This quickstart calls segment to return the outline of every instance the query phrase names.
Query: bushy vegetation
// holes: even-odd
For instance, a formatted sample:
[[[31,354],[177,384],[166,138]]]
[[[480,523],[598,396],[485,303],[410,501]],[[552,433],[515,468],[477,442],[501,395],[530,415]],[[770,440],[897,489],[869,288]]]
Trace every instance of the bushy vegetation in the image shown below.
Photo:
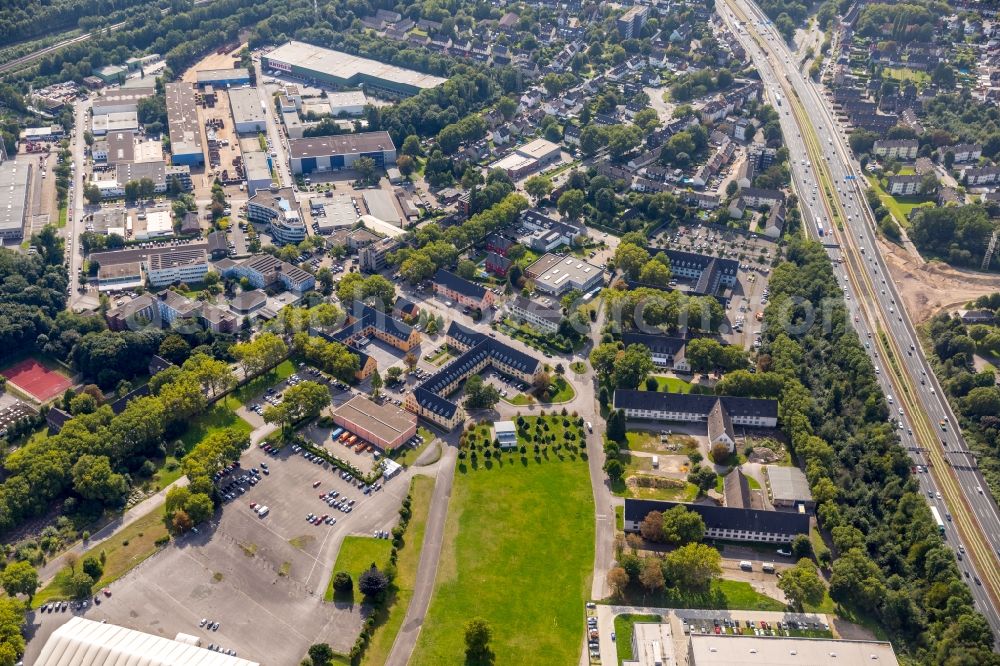
[[[789,245],[788,261],[775,268],[770,281],[771,302],[765,313],[765,343],[759,361],[760,369],[782,378],[779,417],[793,450],[806,469],[822,530],[831,536],[836,556],[830,577],[830,596],[837,602],[877,622],[897,645],[919,662],[939,664],[994,660],[990,627],[973,606],[971,594],[962,581],[953,556],[936,531],[927,506],[910,471],[910,462],[887,418],[887,409],[870,361],[852,328],[827,257],[819,243],[795,241]],[[794,297],[815,306],[829,304],[833,322],[828,326],[819,319],[807,326],[803,306],[790,303]],[[791,323],[801,326],[803,334],[790,336],[785,312]]]
[[[991,360],[1000,355],[1000,326],[984,324],[965,325],[960,318],[945,312],[936,316],[926,325],[932,364],[953,409],[959,416],[963,434],[968,445],[977,455],[978,465],[994,495],[1000,494],[1000,390],[997,386],[995,372],[991,367],[979,372],[972,363],[973,355],[978,353]],[[978,299],[969,305],[979,309],[1000,312],[1000,294],[995,293]]]
[[[996,227],[984,207],[974,204],[957,207],[929,208],[920,208],[913,217],[910,238],[920,250],[945,259],[950,263],[958,265],[980,267],[991,234]]]

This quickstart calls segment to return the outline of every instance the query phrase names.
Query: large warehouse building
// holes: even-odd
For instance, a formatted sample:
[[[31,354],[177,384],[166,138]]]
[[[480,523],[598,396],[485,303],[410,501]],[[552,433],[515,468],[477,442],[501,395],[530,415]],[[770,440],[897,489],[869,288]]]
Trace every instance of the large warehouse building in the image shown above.
[[[288,145],[292,172],[296,174],[303,174],[352,168],[357,159],[370,156],[375,162],[376,166],[382,168],[393,165],[396,159],[396,150],[388,132],[380,131],[357,134],[348,134],[326,137],[312,137],[289,140]]]
[[[33,666],[116,666],[120,664],[128,664],[136,666],[259,666],[259,663],[200,647],[200,638],[185,634],[179,634],[172,640],[167,638],[77,616],[72,618],[52,633]]]
[[[166,83],[165,92],[171,150],[174,165],[197,165],[204,164],[204,156],[201,133],[197,114],[194,89],[190,84],[180,82]]]
[[[20,164],[14,161],[8,161],[0,164],[0,241],[18,240],[22,238],[27,209],[28,184],[31,171],[31,166],[27,164]]]
[[[249,87],[247,88],[234,88],[229,90],[230,105],[237,133],[242,134],[249,133],[266,132],[266,115],[264,106],[256,88]]]
[[[416,434],[417,416],[389,403],[379,404],[362,395],[357,395],[333,411],[333,419],[336,424],[385,451],[394,450],[402,445]]]
[[[429,75],[373,60],[296,41],[290,41],[261,58],[262,68],[276,70],[304,80],[337,86],[364,87],[366,91],[382,90],[391,94],[408,96],[417,94],[423,89],[432,88],[445,82],[445,78]]]

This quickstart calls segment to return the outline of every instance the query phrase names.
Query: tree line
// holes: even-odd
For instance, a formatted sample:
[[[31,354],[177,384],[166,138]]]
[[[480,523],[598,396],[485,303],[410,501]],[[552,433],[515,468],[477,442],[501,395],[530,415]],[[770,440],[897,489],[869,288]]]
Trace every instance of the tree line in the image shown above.
[[[825,252],[818,243],[792,239],[786,261],[775,269],[770,280],[771,302],[765,312],[764,343],[757,370],[780,377],[779,420],[799,461],[803,464],[817,507],[819,525],[832,541],[834,553],[829,592],[834,601],[875,620],[898,646],[920,663],[995,663],[992,632],[982,615],[976,611],[968,588],[963,583],[953,555],[940,538],[893,426],[887,421],[888,410],[871,362],[849,322],[849,316]],[[808,326],[802,303],[833,303],[831,325],[818,320]],[[785,331],[790,318],[792,324],[802,324],[804,333],[794,337]]]

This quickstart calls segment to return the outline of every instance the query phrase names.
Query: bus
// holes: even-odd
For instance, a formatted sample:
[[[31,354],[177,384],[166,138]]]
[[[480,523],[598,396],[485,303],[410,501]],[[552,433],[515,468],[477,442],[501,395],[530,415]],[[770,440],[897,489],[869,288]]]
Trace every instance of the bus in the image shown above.
[[[337,427],[331,434],[331,440],[336,440],[340,435],[344,433],[344,428],[340,427]]]
[[[824,232],[824,227],[822,223],[821,222],[817,222],[817,226],[818,232],[819,237],[824,237],[825,233]]]
[[[935,522],[938,528],[939,533],[944,537],[945,531],[945,526],[941,518],[940,514],[936,506],[931,506],[930,508]]]

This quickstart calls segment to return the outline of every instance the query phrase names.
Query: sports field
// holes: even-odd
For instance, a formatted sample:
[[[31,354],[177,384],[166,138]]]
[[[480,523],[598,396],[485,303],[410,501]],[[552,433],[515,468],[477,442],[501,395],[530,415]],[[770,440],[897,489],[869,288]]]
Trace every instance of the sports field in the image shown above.
[[[33,358],[27,358],[7,368],[0,372],[8,381],[18,389],[43,403],[61,394],[72,385],[70,380],[58,372],[49,369]]]

